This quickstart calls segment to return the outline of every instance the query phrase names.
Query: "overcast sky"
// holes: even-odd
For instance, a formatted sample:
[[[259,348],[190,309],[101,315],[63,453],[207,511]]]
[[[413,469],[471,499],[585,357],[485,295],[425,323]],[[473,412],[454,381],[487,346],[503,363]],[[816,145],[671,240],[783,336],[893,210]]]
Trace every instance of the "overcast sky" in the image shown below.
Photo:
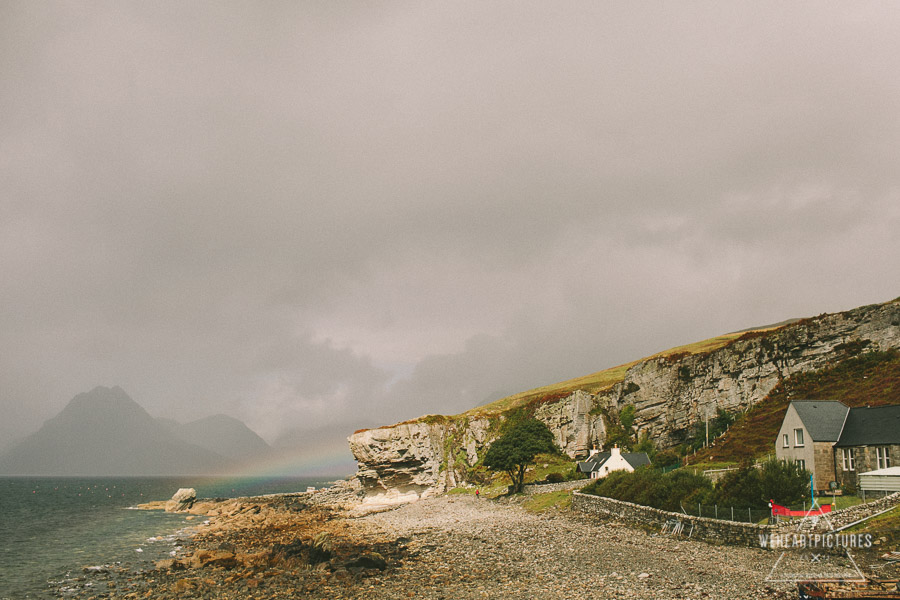
[[[667,348],[733,330],[892,299],[900,294],[900,7],[897,3],[501,2],[116,2],[2,2],[0,8],[0,437],[7,441],[34,431],[78,393],[100,385],[120,385],[152,414],[186,421],[221,412],[240,418],[272,443],[284,434],[340,442],[355,429],[437,412],[452,414],[511,393],[585,374]]]

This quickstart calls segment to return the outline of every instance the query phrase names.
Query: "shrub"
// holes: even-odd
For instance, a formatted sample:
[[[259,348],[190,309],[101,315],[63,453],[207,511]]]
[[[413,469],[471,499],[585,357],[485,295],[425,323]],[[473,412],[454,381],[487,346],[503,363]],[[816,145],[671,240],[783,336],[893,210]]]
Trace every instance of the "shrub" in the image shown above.
[[[772,459],[763,464],[759,469],[747,465],[738,470],[728,473],[716,489],[716,501],[720,504],[744,508],[766,508],[770,498],[783,505],[798,503],[809,495],[809,472],[800,468],[799,463]]]
[[[682,503],[708,502],[712,494],[712,484],[708,478],[681,470],[663,474],[654,469],[640,468],[633,472],[617,471],[583,488],[583,492],[644,505],[671,511],[680,511]]]
[[[548,474],[544,480],[548,483],[560,483],[566,481],[566,478],[564,474],[556,472]]]
[[[619,417],[620,423],[627,433],[632,429],[635,417],[636,409],[633,404],[628,404],[620,412]]]
[[[669,449],[659,452],[655,455],[654,462],[655,466],[660,467],[666,467],[677,464],[681,461],[679,454],[674,450]]]
[[[800,467],[800,463],[780,460],[774,458],[765,462],[760,470],[762,502],[767,503],[769,499],[781,500],[781,504],[791,504],[799,502],[810,495],[810,472]]]
[[[759,471],[755,467],[745,465],[739,469],[728,473],[719,483],[716,490],[716,500],[719,504],[732,506],[738,508],[761,508],[762,489]]]

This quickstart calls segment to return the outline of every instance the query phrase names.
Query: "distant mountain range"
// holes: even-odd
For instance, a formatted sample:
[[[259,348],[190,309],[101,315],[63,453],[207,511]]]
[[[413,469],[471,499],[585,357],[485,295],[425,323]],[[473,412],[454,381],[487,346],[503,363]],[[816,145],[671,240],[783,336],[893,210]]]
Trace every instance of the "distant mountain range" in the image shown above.
[[[97,387],[91,391],[75,396],[59,414],[45,422],[41,429],[13,446],[0,456],[0,474],[15,475],[186,475],[217,474],[232,471],[240,464],[266,455],[270,450],[268,444],[239,420],[223,415],[216,415],[183,425],[171,420],[153,418],[119,387]]]

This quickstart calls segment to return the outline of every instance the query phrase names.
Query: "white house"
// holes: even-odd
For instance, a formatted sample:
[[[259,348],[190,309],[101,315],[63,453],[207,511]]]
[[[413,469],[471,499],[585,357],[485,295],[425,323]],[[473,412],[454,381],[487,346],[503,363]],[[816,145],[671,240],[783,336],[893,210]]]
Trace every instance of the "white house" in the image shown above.
[[[613,447],[610,452],[600,452],[593,449],[586,461],[578,463],[577,467],[578,471],[589,474],[591,479],[599,479],[614,471],[624,470],[632,473],[638,467],[651,464],[647,453],[622,453],[618,447]]]

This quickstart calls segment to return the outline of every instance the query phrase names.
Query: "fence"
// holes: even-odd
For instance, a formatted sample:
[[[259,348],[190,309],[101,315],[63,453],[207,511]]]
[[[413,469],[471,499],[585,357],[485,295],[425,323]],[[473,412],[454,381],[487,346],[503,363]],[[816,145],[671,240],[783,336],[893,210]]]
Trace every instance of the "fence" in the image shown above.
[[[701,504],[682,505],[681,512],[686,515],[714,519],[748,523],[758,523],[770,517],[771,513],[769,509],[758,509],[744,508],[729,506]]]
[[[663,474],[673,471],[681,467],[681,463],[674,463],[676,464],[659,467],[655,467],[659,472]]]

